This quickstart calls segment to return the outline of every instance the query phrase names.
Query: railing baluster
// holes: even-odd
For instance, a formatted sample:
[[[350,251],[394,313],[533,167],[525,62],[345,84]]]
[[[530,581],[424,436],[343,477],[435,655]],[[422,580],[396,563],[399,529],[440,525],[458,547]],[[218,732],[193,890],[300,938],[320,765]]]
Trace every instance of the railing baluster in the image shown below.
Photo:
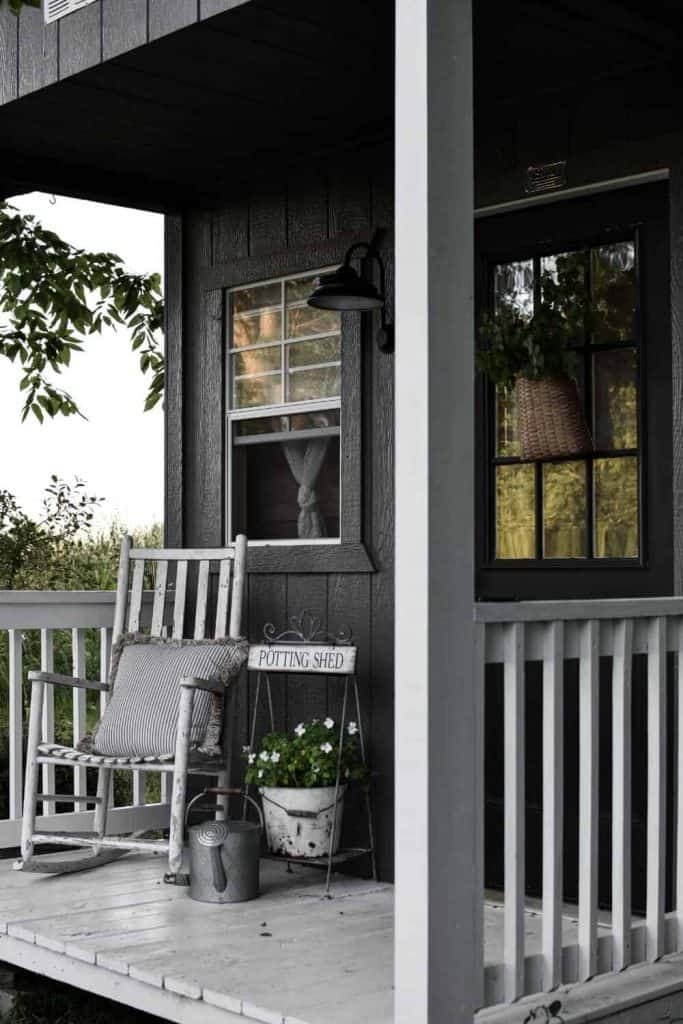
[[[579,866],[578,981],[587,980],[597,972],[597,881],[598,859],[598,725],[599,691],[599,622],[589,619],[581,627],[580,671],[579,682]]]
[[[666,620],[660,617],[650,620],[648,635],[648,741],[647,832],[646,955],[649,961],[654,961],[666,952],[664,945],[664,913],[666,826]]]
[[[73,738],[74,746],[86,733],[86,690],[74,687],[72,696],[73,706]],[[77,627],[72,629],[72,644],[73,676],[85,678],[86,672],[85,641],[85,630]],[[87,795],[87,788],[86,769],[78,767],[74,771],[74,795]],[[87,804],[83,801],[76,801],[75,810],[87,810]]]
[[[615,622],[612,683],[612,775],[612,969],[617,972],[631,963],[631,713],[633,620],[626,619]]]
[[[677,941],[677,951],[683,951],[683,618],[677,620],[676,688],[677,727],[676,731],[677,747],[676,798],[676,879]]]
[[[524,994],[524,907],[525,885],[525,795],[524,752],[524,627],[520,622],[505,626],[504,698],[504,766],[505,770],[504,793],[504,939],[505,995],[507,1001],[513,1001]]]
[[[54,687],[48,684],[44,688],[42,727],[42,739],[46,742],[54,742]],[[54,670],[54,638],[52,629],[41,629],[41,671],[50,672]],[[42,765],[42,784],[44,793],[55,793],[55,765]],[[42,815],[54,814],[56,810],[55,801],[45,801],[42,806]]]
[[[552,621],[546,629],[543,669],[543,907],[542,930],[543,958],[543,986],[550,991],[562,982],[563,812],[563,747],[564,623]]]
[[[22,790],[23,774],[23,711],[22,690],[23,666],[22,635],[20,631],[12,629],[8,631],[9,655],[9,808],[10,818],[20,818],[22,814],[23,796]]]

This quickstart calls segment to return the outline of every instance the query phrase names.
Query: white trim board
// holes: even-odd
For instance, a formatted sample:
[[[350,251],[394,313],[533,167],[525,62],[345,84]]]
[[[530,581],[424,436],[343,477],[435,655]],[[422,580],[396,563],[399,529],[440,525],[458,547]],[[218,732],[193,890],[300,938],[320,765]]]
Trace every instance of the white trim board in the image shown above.
[[[140,1010],[178,1024],[245,1024],[245,1016],[207,1003],[205,999],[195,1000],[93,965],[4,934],[0,934],[0,959],[13,965]]]
[[[661,168],[627,176],[588,183],[584,185],[559,189],[555,191],[528,196],[518,199],[475,208],[474,214],[476,219],[562,201],[568,199],[591,195],[670,179],[670,168]]]

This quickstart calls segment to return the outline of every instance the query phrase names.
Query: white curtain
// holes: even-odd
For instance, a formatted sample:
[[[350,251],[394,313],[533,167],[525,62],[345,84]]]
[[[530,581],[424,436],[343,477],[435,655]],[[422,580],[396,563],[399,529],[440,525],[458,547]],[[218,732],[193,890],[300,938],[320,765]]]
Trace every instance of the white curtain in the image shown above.
[[[298,538],[303,539],[312,539],[326,536],[327,532],[324,519],[321,513],[315,488],[325,457],[330,440],[329,436],[306,441],[288,441],[282,443],[284,453],[293,476],[299,487],[297,500],[299,508],[298,519]]]

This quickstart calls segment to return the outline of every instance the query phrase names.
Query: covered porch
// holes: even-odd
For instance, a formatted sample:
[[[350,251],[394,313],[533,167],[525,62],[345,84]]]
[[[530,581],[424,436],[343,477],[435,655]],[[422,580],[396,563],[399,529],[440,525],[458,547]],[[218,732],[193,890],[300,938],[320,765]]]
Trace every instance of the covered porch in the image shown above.
[[[334,535],[325,543],[250,531],[247,625],[251,642],[305,607],[354,632],[369,717],[380,883],[340,878],[337,899],[323,902],[316,873],[265,863],[263,897],[235,909],[207,908],[161,885],[162,866],[133,857],[84,876],[48,879],[11,875],[9,859],[0,865],[0,957],[178,1022],[197,1022],[463,1024],[474,1019],[521,1022],[532,1007],[559,999],[566,1023],[630,1014],[638,1021],[683,1011],[683,731],[682,480],[676,442],[683,422],[680,250],[683,236],[683,161],[676,5],[660,0],[646,18],[627,0],[594,9],[585,2],[497,4],[450,0],[331,4],[271,0],[115,4],[96,1],[44,32],[37,11],[0,12],[0,125],[7,154],[0,171],[3,195],[36,188],[164,210],[167,215],[166,535],[173,547],[218,547],[234,534],[237,447],[233,442],[234,404],[230,312],[233,292],[308,276],[340,263],[351,245],[374,237],[386,263],[387,312],[396,330],[396,356],[378,350],[372,318],[347,314],[340,329],[339,392],[327,397],[339,443]],[[584,490],[585,542],[577,566],[497,566],[482,554],[497,527],[487,474],[500,464],[482,441],[483,404],[474,388],[475,308],[485,307],[475,226],[532,211],[537,245],[549,244],[543,219],[567,204],[651,186],[663,189],[667,212],[652,250],[664,274],[645,276],[658,333],[649,364],[638,446],[622,445],[617,457],[641,460],[636,555],[600,574],[595,490]],[[41,666],[49,670],[55,630],[71,631],[74,675],[82,676],[85,633],[99,637],[101,674],[107,673],[113,594],[0,594],[0,628],[8,635],[9,753],[6,818],[0,825],[0,846],[16,847],[22,806],[24,634],[39,630]],[[114,809],[112,831],[160,828],[168,817],[168,793],[152,804],[138,772],[131,805]],[[334,696],[315,698],[292,676],[276,708],[290,727],[305,715],[334,712]],[[75,772],[73,812],[47,805],[42,826],[88,826],[86,768]],[[527,563],[545,558],[542,472],[538,477]],[[254,696],[247,681],[237,710],[243,742]],[[502,265],[519,255],[496,241],[486,256]],[[74,738],[86,724],[85,696],[73,708]],[[600,246],[609,220],[575,241]],[[295,406],[301,416],[318,412],[319,394]],[[485,775],[493,769],[503,786],[491,795]],[[633,787],[637,782],[639,820],[633,829]],[[261,408],[282,415],[285,398]],[[48,702],[44,739],[53,739]],[[633,730],[641,743],[634,773]],[[640,227],[638,210],[624,222]]]

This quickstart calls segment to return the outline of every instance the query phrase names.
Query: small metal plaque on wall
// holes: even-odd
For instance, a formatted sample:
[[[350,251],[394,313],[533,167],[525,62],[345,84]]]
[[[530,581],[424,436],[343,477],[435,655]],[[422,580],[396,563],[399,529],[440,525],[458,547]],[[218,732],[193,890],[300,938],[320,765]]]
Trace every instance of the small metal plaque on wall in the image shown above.
[[[314,673],[331,675],[340,674],[353,674],[355,670],[356,654],[357,649],[353,646],[341,646],[318,644],[273,643],[269,644],[252,645],[249,650],[248,669],[264,672]]]
[[[95,2],[95,0],[44,0],[43,4],[44,18],[45,23],[49,24],[62,18],[78,10]]]
[[[551,191],[565,187],[567,183],[566,174],[566,161],[559,161],[542,165],[529,166],[526,171],[525,194],[536,194]]]

